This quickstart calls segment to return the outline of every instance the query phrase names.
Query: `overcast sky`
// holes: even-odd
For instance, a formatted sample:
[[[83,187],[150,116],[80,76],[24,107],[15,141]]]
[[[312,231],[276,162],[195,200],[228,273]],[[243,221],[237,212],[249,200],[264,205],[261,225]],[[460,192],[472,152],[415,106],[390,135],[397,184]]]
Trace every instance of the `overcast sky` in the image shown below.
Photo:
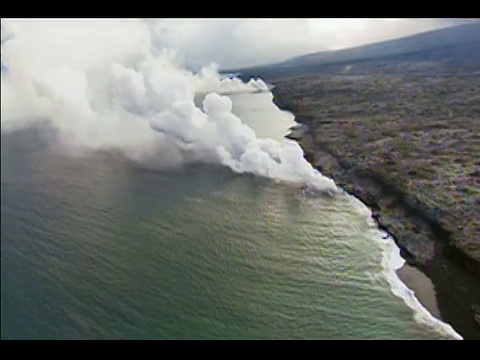
[[[238,68],[282,61],[292,57],[318,51],[341,49],[411,35],[417,33],[472,21],[471,19],[338,19],[332,18],[322,19],[256,19],[157,19],[125,20],[129,22],[140,22],[149,29],[150,38],[157,48],[174,48],[189,68],[197,69],[212,62],[216,63],[222,68]],[[84,27],[88,31],[91,23],[106,20],[83,20],[74,19],[65,21],[76,22],[76,28]],[[110,31],[112,38],[116,36],[113,32],[118,32],[118,38],[124,38],[124,31],[119,31],[119,25],[106,26],[104,31]],[[5,26],[10,20],[2,21],[2,40],[6,35]],[[58,22],[58,20],[35,20],[28,21],[43,22]],[[52,34],[64,32],[51,30]],[[12,20],[13,23],[21,20]],[[76,40],[72,37],[72,43]]]
[[[190,65],[197,66],[212,61],[217,63],[223,68],[250,66],[281,61],[295,56],[318,51],[341,49],[411,35],[417,33],[472,21],[467,19],[342,19],[326,18],[328,19],[172,19],[151,21],[157,41],[179,49]]]

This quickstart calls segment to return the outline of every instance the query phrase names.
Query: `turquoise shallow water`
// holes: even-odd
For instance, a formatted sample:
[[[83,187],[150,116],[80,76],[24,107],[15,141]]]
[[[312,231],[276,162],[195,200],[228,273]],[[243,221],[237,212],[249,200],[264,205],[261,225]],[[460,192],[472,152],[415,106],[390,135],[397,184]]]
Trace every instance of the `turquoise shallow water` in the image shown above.
[[[113,153],[97,153],[82,157],[64,156],[48,146],[38,130],[33,129],[2,135],[1,166],[2,312],[1,327],[3,339],[45,338],[54,339],[192,338],[277,339],[429,339],[446,338],[433,328],[414,321],[414,311],[392,293],[382,266],[381,232],[367,222],[364,210],[349,196],[326,197],[320,194],[303,194],[300,187],[234,173],[223,167],[200,165],[165,171],[146,170]],[[262,134],[280,138],[291,120],[284,113],[276,123],[272,110],[260,96],[251,101],[241,95],[234,104],[234,110]]]

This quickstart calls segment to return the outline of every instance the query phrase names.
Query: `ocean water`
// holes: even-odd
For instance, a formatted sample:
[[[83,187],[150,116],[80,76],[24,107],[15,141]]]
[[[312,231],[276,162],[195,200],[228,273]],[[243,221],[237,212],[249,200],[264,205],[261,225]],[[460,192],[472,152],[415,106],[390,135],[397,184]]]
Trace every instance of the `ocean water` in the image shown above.
[[[174,170],[155,171],[143,168],[116,153],[102,152],[80,156],[67,156],[49,146],[51,132],[32,128],[2,134],[1,143],[1,327],[2,339],[453,339],[459,337],[449,326],[434,319],[396,277],[395,271],[403,262],[392,240],[385,240],[369,216],[369,211],[357,200],[345,194],[333,197],[312,193],[303,193],[301,187],[252,176],[236,174],[223,167],[198,164]],[[293,115],[277,110],[271,102],[271,94],[232,94],[233,111],[254,129],[258,136],[281,139],[293,122]]]

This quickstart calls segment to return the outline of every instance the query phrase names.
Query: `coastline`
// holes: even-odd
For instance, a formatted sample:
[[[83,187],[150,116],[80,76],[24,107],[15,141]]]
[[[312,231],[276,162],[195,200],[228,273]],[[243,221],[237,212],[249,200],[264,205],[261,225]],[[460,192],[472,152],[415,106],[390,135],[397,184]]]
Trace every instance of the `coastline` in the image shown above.
[[[359,200],[372,211],[372,216],[379,228],[389,233],[400,251],[401,258],[405,259],[405,264],[395,272],[398,277],[408,288],[414,292],[417,299],[426,310],[434,317],[449,325],[465,339],[480,339],[480,329],[473,320],[472,305],[478,298],[479,291],[465,298],[461,295],[467,289],[478,284],[476,278],[471,274],[465,274],[458,265],[451,262],[445,255],[444,244],[432,240],[424,245],[411,244],[418,240],[415,236],[411,242],[407,240],[411,234],[403,229],[396,227],[390,214],[385,214],[378,202],[383,193],[374,193],[371,188],[378,184],[363,181],[347,175],[345,169],[349,167],[348,162],[331,154],[317,142],[313,138],[308,118],[302,118],[295,109],[291,109],[283,98],[280,103],[273,89],[273,101],[279,109],[291,112],[295,117],[296,122],[299,126],[292,128],[290,133],[285,137],[297,142],[305,153],[304,157],[310,164],[324,175],[334,180],[337,185],[345,191]],[[435,236],[442,235],[441,228],[437,229],[426,219],[427,225]],[[394,217],[406,216],[409,207],[393,214]]]

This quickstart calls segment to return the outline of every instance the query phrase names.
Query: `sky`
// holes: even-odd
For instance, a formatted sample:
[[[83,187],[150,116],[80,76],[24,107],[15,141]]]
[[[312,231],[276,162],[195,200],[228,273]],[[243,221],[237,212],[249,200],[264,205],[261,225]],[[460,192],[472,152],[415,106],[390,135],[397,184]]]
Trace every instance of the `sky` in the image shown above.
[[[2,20],[2,42],[22,27],[53,33],[63,32],[57,24],[69,22],[71,31],[67,33],[74,42],[78,32],[89,32],[92,23],[96,28],[102,21],[104,34],[118,42],[132,38],[127,32],[139,30],[131,23],[141,23],[149,32],[151,42],[159,49],[167,48],[174,51],[188,69],[197,70],[211,63],[218,64],[222,69],[247,67],[283,61],[292,57],[314,52],[342,49],[406,36],[431,30],[469,22],[476,19],[420,19],[404,18],[398,19],[382,18],[378,19],[358,18],[338,19],[334,18],[314,19],[277,18],[271,19],[256,18],[250,19],[244,18],[176,19],[128,19],[119,21],[114,19],[71,19],[67,20],[57,19]]]
[[[277,62],[296,56],[314,52],[342,49],[392,39],[472,21],[471,19],[379,19],[357,18],[341,19],[330,18],[320,19],[276,19],[181,19],[149,20],[159,42],[167,43],[183,53],[189,66],[201,66],[208,62],[216,62],[222,68],[246,67]]]

